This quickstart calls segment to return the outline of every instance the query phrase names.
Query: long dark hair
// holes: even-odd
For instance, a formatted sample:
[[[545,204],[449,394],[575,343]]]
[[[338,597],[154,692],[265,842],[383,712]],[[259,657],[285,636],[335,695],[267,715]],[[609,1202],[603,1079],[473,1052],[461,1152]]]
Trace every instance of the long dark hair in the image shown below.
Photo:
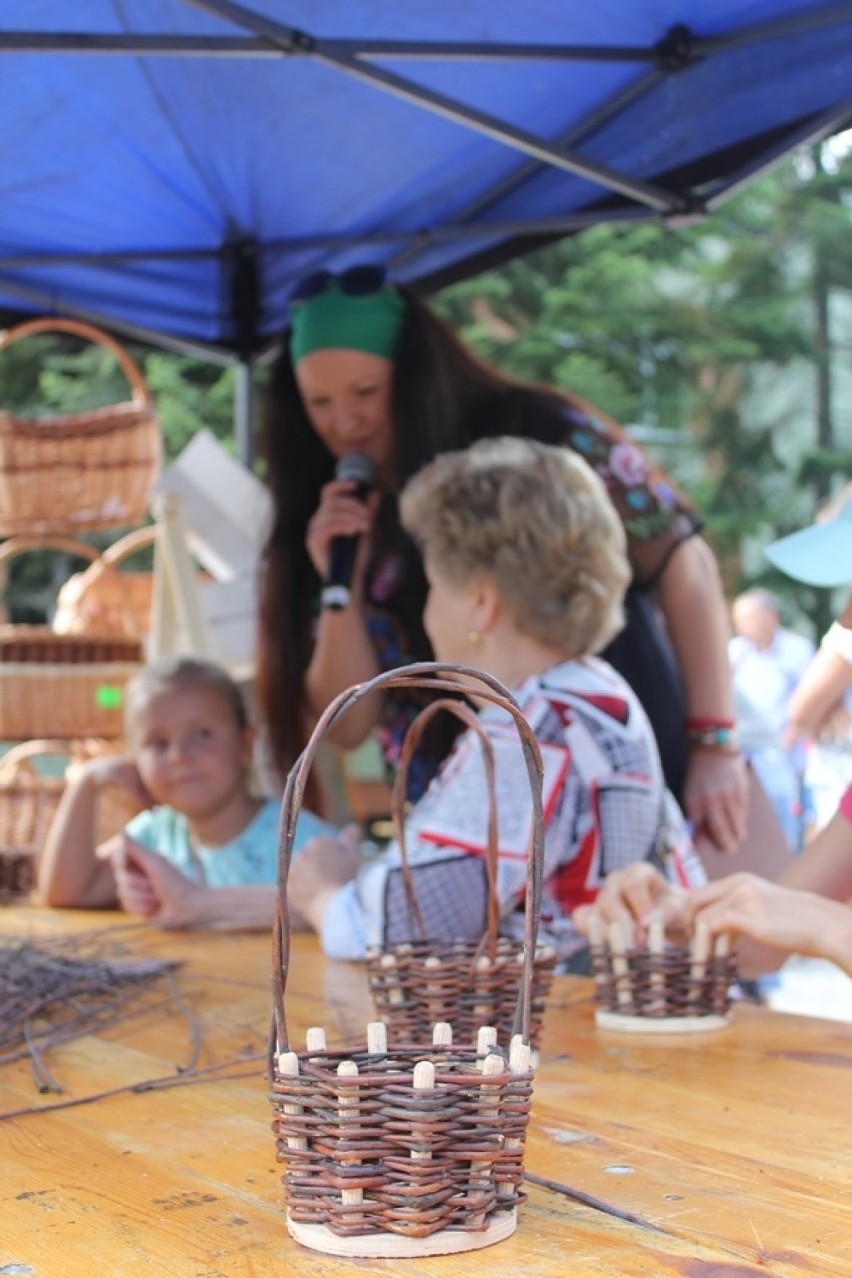
[[[275,765],[284,774],[305,744],[304,674],[312,650],[312,611],[320,584],[305,547],[306,527],[318,504],[321,487],[333,477],[335,462],[307,418],[293,371],[288,330],[270,380],[263,426],[263,448],[275,513],[267,548],[261,596],[257,687]],[[462,448],[483,435],[530,434],[546,442],[562,442],[566,435],[564,395],[515,382],[481,361],[409,289],[398,288],[409,304],[394,361],[392,412],[396,435],[399,486],[424,465],[445,451]],[[421,624],[426,590],[414,547],[407,545],[410,571],[398,606],[424,658],[431,655]],[[404,545],[405,538],[398,526],[395,497],[383,502],[378,521],[377,536]]]

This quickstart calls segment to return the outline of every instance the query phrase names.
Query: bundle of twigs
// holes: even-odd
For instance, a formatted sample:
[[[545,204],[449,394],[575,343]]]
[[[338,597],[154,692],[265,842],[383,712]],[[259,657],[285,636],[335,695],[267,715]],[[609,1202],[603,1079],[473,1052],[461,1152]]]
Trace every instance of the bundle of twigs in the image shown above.
[[[53,1077],[44,1059],[46,1051],[60,1043],[89,1034],[162,1004],[164,983],[167,1000],[181,1005],[171,974],[175,961],[123,956],[116,952],[115,940],[102,931],[71,937],[24,939],[0,938],[0,970],[4,973],[0,990],[0,1065],[29,1055],[36,1084],[42,1092],[62,1090]],[[189,1067],[195,1064],[196,1049]]]

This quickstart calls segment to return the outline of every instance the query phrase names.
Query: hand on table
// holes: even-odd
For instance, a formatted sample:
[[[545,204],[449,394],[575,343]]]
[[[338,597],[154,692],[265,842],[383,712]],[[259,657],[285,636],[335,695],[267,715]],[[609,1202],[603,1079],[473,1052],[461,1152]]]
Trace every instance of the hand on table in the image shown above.
[[[207,890],[204,886],[192,882],[162,857],[146,848],[128,836],[123,835],[111,858],[117,893],[122,907],[129,913],[140,915],[166,927],[178,928],[191,926],[199,916],[199,895]]]

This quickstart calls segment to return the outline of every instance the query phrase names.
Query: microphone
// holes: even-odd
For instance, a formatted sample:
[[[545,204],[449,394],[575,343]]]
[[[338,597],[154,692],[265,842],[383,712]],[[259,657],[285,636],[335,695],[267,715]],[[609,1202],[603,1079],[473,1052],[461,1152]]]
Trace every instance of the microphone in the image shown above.
[[[359,539],[359,534],[335,537],[331,542],[328,572],[321,593],[321,607],[337,610],[344,608],[349,602],[351,581]],[[335,479],[352,481],[357,485],[352,494],[360,501],[364,502],[374,486],[375,466],[369,455],[358,451],[339,457],[335,470]]]

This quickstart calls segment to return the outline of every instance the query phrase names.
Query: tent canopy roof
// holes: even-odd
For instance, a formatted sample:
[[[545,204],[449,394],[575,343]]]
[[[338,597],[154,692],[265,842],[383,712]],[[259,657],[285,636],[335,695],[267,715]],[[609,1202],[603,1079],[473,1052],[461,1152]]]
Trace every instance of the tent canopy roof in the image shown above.
[[[253,357],[286,321],[288,290],[304,271],[368,260],[384,262],[398,278],[429,289],[554,238],[600,221],[660,218],[673,225],[706,212],[757,171],[800,142],[818,139],[852,123],[852,4],[805,0],[602,0],[579,6],[555,0],[406,0],[117,0],[31,0],[0,15],[3,164],[0,170],[0,309],[75,314],[135,336],[225,359]]]

